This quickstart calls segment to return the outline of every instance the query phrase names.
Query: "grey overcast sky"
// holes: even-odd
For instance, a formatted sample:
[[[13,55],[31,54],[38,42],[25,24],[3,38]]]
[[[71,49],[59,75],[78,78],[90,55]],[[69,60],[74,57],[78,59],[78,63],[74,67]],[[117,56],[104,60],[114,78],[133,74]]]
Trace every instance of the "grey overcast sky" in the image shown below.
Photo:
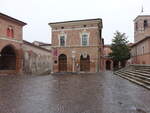
[[[118,30],[125,33],[128,37],[129,41],[133,42],[133,21],[140,13],[142,5],[143,5],[145,13],[146,12],[150,12],[150,0],[0,0],[0,12],[25,22],[29,25],[24,26],[24,40],[30,41],[31,42],[35,40],[44,42],[49,43],[51,42],[51,30],[49,26],[48,25],[49,22],[66,21],[75,20],[85,19],[102,18],[103,22],[103,30],[102,35],[105,40],[105,44],[110,44],[112,39],[114,31]]]

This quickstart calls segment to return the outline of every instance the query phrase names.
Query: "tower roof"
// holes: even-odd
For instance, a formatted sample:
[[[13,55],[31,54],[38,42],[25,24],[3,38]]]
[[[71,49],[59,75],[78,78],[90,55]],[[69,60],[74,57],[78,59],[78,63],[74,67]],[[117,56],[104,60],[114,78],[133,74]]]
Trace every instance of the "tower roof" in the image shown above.
[[[136,18],[143,17],[150,17],[150,12],[142,12],[133,20],[136,21],[138,19]]]
[[[146,12],[145,11],[141,12],[139,16],[150,16],[150,12]]]

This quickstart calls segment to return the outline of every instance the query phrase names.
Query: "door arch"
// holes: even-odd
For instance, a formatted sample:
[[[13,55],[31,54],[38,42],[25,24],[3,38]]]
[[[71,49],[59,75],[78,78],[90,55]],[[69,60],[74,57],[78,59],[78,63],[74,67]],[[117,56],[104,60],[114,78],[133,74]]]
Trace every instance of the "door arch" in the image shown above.
[[[80,71],[82,71],[86,72],[90,71],[90,56],[88,55],[87,54],[85,58],[82,54],[80,57]]]
[[[59,72],[66,72],[67,70],[67,56],[65,54],[61,54],[60,56],[59,54]]]
[[[111,70],[111,61],[107,60],[106,63],[106,70]]]
[[[14,47],[10,45],[9,45],[7,46],[6,46],[2,49],[0,57],[0,70],[16,70],[16,53]]]

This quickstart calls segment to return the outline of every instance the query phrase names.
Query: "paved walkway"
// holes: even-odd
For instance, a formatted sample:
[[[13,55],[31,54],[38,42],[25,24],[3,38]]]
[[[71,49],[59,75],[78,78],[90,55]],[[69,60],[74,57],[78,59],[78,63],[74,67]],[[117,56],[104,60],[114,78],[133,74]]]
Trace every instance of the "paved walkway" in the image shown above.
[[[150,113],[150,91],[146,89],[136,85],[126,80],[112,74],[112,72],[107,72],[103,73],[89,75],[56,75],[50,76],[52,75],[46,76],[0,76],[0,113]]]

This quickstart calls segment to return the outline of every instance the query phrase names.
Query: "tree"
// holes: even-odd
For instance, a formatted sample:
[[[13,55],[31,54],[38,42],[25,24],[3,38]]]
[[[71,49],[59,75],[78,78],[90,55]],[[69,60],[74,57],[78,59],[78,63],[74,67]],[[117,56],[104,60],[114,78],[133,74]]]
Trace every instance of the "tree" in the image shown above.
[[[128,46],[128,42],[130,41],[128,41],[125,33],[122,33],[118,31],[117,30],[115,34],[114,32],[114,38],[113,36],[111,47],[112,53],[110,53],[110,57],[116,62],[120,62],[122,67],[124,67],[124,65],[125,61],[129,59],[130,57],[130,48]]]

